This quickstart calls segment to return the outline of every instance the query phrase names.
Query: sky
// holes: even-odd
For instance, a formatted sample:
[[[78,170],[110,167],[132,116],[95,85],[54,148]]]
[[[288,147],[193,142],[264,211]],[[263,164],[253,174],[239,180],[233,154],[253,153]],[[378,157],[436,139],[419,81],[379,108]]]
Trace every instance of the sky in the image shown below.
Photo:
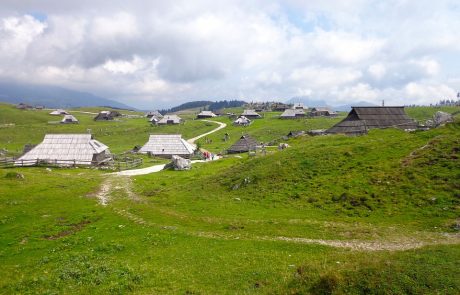
[[[320,1],[300,0],[271,1],[267,0],[187,0],[165,1],[85,0],[73,1],[51,0],[1,0],[0,19],[0,80],[59,86],[103,96],[140,108],[166,107],[193,100],[243,99],[249,101],[286,100],[299,96],[328,101],[328,105],[339,105],[362,101],[379,104],[383,99],[388,105],[427,104],[444,99],[455,99],[460,86],[460,0],[324,0]]]

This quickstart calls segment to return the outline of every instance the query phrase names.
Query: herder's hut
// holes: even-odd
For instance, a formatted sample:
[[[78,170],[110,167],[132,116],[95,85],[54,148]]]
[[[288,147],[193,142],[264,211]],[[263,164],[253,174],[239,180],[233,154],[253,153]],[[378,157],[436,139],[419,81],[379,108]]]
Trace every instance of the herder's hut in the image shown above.
[[[19,109],[24,110],[33,108],[32,107],[32,106],[28,104],[24,103],[18,103],[20,104],[16,105],[16,108]]]
[[[244,116],[241,116],[233,122],[233,125],[238,126],[248,126],[251,122],[251,120]]]
[[[150,118],[154,116],[160,119],[164,116],[158,111],[150,111],[148,112],[144,115],[148,118]]]
[[[305,117],[305,113],[303,109],[286,109],[280,116],[281,119],[293,119]]]
[[[178,124],[179,124],[183,121],[182,120],[179,116],[175,115],[166,115],[162,118],[161,118],[157,124],[160,125]]]
[[[369,129],[382,128],[388,128],[392,127],[402,129],[417,129],[417,123],[406,114],[403,106],[396,106],[390,107],[384,106],[386,107],[352,107],[352,109],[346,118],[329,129],[326,133],[341,133],[349,135],[357,135],[366,134]]]
[[[42,142],[18,159],[15,164],[18,165],[30,166],[34,165],[38,162],[46,162],[65,166],[78,165],[97,165],[110,159],[110,152],[107,146],[94,139],[91,134],[47,134]]]
[[[242,114],[239,116],[243,116],[250,119],[256,119],[261,118],[261,114],[260,116],[255,110],[251,109],[246,109],[248,110],[244,110]]]
[[[310,116],[314,117],[316,116],[320,116],[333,117],[337,116],[337,113],[335,111],[331,111],[329,108],[323,107],[314,107],[316,108],[312,108],[310,112]]]
[[[180,134],[162,134],[158,135],[150,135],[148,142],[139,150],[139,153],[149,154],[161,157],[170,158],[174,155],[180,156],[184,158],[190,158],[193,154],[196,148],[196,147],[186,141],[182,138]]]
[[[54,116],[61,115],[66,115],[70,114],[66,111],[62,109],[57,109],[49,113],[51,115],[56,115]]]
[[[114,120],[114,118],[123,116],[117,111],[101,111],[94,119],[94,121],[105,121]]]
[[[201,111],[197,116],[198,119],[205,118],[211,118],[216,117],[218,116],[211,111]]]
[[[292,105],[281,103],[274,103],[272,106],[272,111],[283,111],[283,112],[287,109],[291,108],[292,106]]]
[[[255,150],[258,145],[259,145],[257,141],[248,135],[243,135],[237,142],[230,147],[227,151],[229,154],[234,153],[239,153],[248,152],[252,150]]]
[[[65,115],[61,121],[62,124],[77,124],[80,122],[72,115]]]
[[[292,108],[293,109],[298,110],[302,110],[307,109],[309,108],[305,107],[303,103],[295,103]]]
[[[160,118],[155,116],[151,116],[153,117],[150,117],[148,121],[153,124],[155,125],[159,124],[157,123],[162,119]]]

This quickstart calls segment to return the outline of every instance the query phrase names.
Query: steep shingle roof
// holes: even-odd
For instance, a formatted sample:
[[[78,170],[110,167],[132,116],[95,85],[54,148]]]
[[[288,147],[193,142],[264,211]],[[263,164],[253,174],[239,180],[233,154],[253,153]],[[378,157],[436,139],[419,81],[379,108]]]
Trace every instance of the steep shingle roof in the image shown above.
[[[190,155],[194,153],[195,147],[182,138],[180,134],[162,134],[158,135],[150,135],[148,142],[138,151],[141,153],[150,153],[154,155]]]
[[[108,151],[108,147],[100,142],[92,138],[92,134],[47,134],[42,142],[24,155],[18,159],[20,160],[60,160],[71,161],[75,160],[77,164],[90,164],[89,162],[93,160],[93,155]],[[69,164],[69,162],[62,162],[64,164]],[[60,162],[57,161],[58,165]]]
[[[394,107],[352,107],[352,109],[346,118],[331,128],[326,132],[331,133],[360,134],[366,133],[368,129],[383,128],[395,127],[401,129],[414,129],[417,127],[417,123],[406,114],[403,106],[398,106]]]
[[[244,110],[242,114],[241,115],[241,116],[250,117],[261,117],[255,110],[251,109],[247,109],[245,110]]]
[[[293,118],[303,116],[305,115],[305,113],[303,109],[287,109],[279,116],[282,118]]]
[[[238,153],[247,152],[251,150],[253,150],[258,146],[258,142],[253,138],[248,135],[242,135],[240,139],[227,150],[228,153]]]
[[[158,124],[179,124],[182,120],[179,116],[175,115],[165,115],[164,117],[159,120]]]
[[[61,121],[61,123],[78,123],[78,120],[72,115],[65,115]]]
[[[202,111],[196,116],[199,117],[216,117],[218,116],[211,111]]]

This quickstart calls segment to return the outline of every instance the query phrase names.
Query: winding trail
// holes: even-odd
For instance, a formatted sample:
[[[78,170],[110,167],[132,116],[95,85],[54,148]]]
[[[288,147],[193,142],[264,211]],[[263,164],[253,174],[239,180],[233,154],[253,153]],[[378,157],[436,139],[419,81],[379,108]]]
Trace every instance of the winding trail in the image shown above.
[[[210,132],[205,133],[195,137],[188,140],[187,141],[192,144],[194,144],[196,140],[200,139],[201,138],[211,134],[220,130],[226,127],[228,125],[226,124],[221,122],[208,120],[202,120],[200,121],[215,123],[219,125],[219,127],[210,131]]]
[[[128,170],[112,173],[112,175],[123,176],[131,176],[144,175],[158,172],[164,169],[165,165],[166,164],[159,164],[161,165],[156,165],[149,167],[138,169]],[[215,123],[219,125],[220,126],[208,132],[187,140],[188,143],[194,144],[195,141],[201,138],[211,134],[220,130],[226,127],[228,125],[227,124],[220,122],[208,120],[200,120],[206,122]],[[199,160],[194,160],[191,164],[196,163],[205,162],[207,161]]]

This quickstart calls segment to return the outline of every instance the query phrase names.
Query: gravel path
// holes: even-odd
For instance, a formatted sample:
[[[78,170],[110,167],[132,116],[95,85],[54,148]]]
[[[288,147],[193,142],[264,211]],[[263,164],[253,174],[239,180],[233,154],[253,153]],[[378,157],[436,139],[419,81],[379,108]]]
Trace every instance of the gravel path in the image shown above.
[[[221,122],[206,120],[202,120],[200,121],[215,123],[219,125],[219,127],[211,131],[200,135],[196,137],[192,138],[188,140],[187,141],[192,144],[197,140],[201,138],[211,134],[220,130],[226,127],[228,125],[226,124]]]

